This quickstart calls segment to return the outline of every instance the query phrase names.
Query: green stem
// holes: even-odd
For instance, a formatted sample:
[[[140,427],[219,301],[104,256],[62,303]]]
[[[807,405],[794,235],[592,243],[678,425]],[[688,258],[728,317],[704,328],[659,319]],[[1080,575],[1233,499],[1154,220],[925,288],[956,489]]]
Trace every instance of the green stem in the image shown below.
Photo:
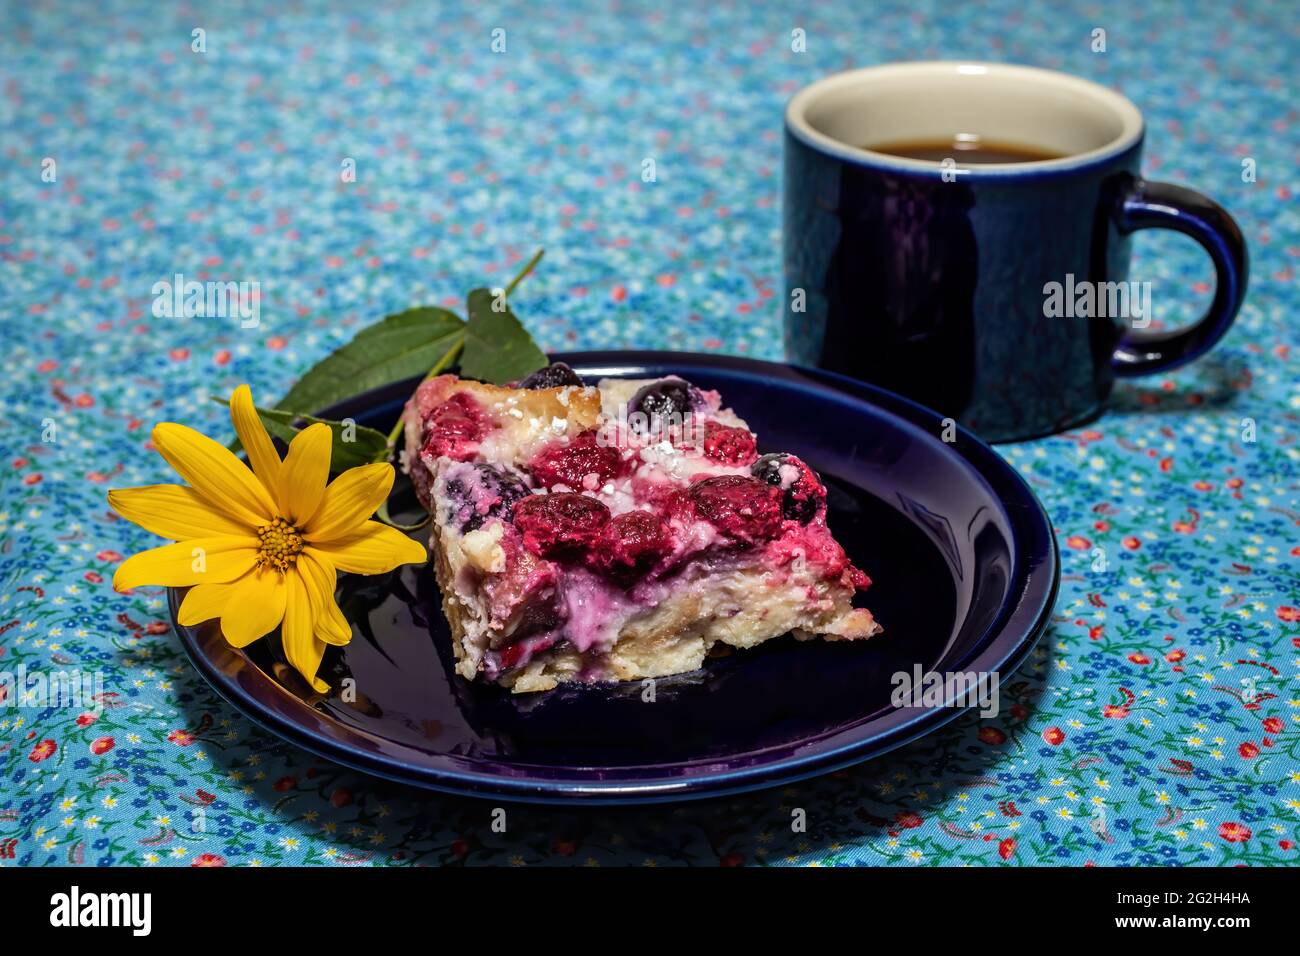
[[[460,353],[464,345],[463,332],[461,339],[447,351],[424,377],[425,381],[436,376],[453,363]],[[400,416],[388,435],[387,442],[388,454],[394,450],[397,439],[404,425],[404,421]]]
[[[520,271],[504,289],[504,297],[508,299],[511,294],[520,282],[530,273],[540,261],[544,254],[544,249],[539,249]]]
[[[417,530],[429,522],[431,518],[431,514],[425,514],[421,520],[413,524],[405,525],[398,523],[392,519],[389,513],[387,499],[379,507],[376,515],[382,522],[391,526],[402,532],[408,532]]]

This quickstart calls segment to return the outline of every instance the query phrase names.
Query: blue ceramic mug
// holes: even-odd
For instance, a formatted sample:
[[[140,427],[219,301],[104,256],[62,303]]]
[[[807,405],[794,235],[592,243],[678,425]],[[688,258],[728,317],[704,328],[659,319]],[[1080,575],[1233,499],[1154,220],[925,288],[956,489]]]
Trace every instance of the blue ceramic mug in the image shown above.
[[[1175,368],[1202,355],[1227,332],[1244,298],[1248,272],[1246,245],[1234,220],[1215,202],[1187,188],[1140,179],[1144,119],[1130,100],[1098,84],[1053,71],[992,63],[930,62],[894,64],[836,74],[800,90],[786,106],[783,226],[787,352],[792,360],[841,372],[896,391],[959,421],[991,441],[1033,437],[1075,426],[1100,412],[1116,378]],[[1161,332],[1151,327],[1151,284],[1128,281],[1131,233],[1152,226],[1179,230],[1203,245],[1217,270],[1217,290],[1205,317],[1190,327]],[[976,163],[963,159],[962,142],[1014,144],[1029,161]],[[915,144],[954,143],[952,157],[922,159]]]

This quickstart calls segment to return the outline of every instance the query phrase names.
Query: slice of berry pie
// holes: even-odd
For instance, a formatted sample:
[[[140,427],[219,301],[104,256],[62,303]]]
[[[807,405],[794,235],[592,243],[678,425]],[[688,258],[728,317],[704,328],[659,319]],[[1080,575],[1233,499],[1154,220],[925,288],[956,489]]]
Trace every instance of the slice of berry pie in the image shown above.
[[[591,388],[563,363],[556,363],[507,388],[442,375],[423,382],[406,406],[404,466],[433,521],[431,546],[460,675],[494,681],[518,692],[547,690],[564,681],[628,680],[697,670],[716,644],[747,648],[790,632],[800,639],[822,636],[831,640],[867,638],[881,630],[869,611],[852,607],[853,595],[870,580],[851,563],[826,526],[826,490],[815,473],[793,454],[758,454],[755,436],[718,395],[675,377],[652,380],[604,379]]]

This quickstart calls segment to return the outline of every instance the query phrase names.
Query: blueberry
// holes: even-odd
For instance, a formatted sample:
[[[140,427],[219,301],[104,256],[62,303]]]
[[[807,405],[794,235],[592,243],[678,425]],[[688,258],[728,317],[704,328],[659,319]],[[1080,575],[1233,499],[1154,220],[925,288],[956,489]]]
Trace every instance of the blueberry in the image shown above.
[[[783,518],[806,524],[814,518],[825,500],[826,492],[817,476],[801,459],[787,453],[769,453],[759,458],[750,468],[750,475],[768,484],[783,490],[782,507]],[[791,477],[788,469],[791,465],[798,470],[797,477]],[[782,472],[783,467],[787,469],[783,476]]]
[[[444,485],[444,493],[450,500],[454,509],[453,518],[462,534],[480,528],[488,518],[506,516],[516,502],[529,495],[530,490],[521,477],[486,463],[461,463],[449,469]]]
[[[752,476],[775,486],[781,486],[782,480],[780,473],[780,468],[782,464],[786,463],[791,456],[784,453],[769,453],[762,456],[750,466],[750,472]]]
[[[581,378],[565,362],[555,362],[532,373],[518,383],[518,388],[531,390],[583,385]]]
[[[628,414],[642,413],[653,430],[661,425],[657,424],[670,417],[676,420],[672,424],[682,425],[687,415],[698,407],[699,401],[698,390],[688,382],[680,378],[670,377],[646,384],[634,394],[628,405]]]

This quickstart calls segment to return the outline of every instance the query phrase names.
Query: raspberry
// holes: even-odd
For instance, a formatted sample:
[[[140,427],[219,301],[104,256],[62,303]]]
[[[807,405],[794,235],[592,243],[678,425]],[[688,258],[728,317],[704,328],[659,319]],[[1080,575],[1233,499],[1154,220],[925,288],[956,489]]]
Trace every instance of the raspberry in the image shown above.
[[[613,518],[603,531],[598,545],[591,553],[592,565],[618,580],[628,582],[645,573],[671,550],[671,539],[668,529],[660,517],[650,512],[637,510],[628,512]]]
[[[780,534],[782,518],[781,505],[782,495],[780,490],[752,477],[728,475],[703,479],[690,487],[688,493],[696,514],[730,537],[743,542],[754,543],[773,538]]]
[[[513,510],[513,520],[527,548],[537,555],[548,558],[579,558],[596,543],[610,520],[610,512],[602,502],[588,496],[574,493],[553,493],[544,495],[531,495],[516,503]]]
[[[837,542],[823,523],[811,525],[793,532],[787,531],[770,545],[767,553],[774,565],[781,566],[799,561],[820,578],[828,580],[840,580],[859,589],[865,589],[870,583],[870,579],[852,565],[842,546]]]
[[[596,431],[591,430],[577,436],[568,442],[553,444],[542,450],[529,465],[530,472],[539,485],[548,488],[562,484],[574,489],[593,490],[623,473],[624,463],[620,452],[616,447],[598,444]]]
[[[458,392],[430,412],[424,423],[427,433],[427,438],[422,452],[436,457],[446,456],[458,461],[465,461],[474,455],[478,441],[491,429],[492,424],[486,413],[472,397],[462,392]]]
[[[757,456],[755,438],[747,429],[728,426],[712,421],[707,421],[704,428],[703,452],[706,457],[721,463],[731,465],[748,465],[754,461]]]
[[[666,522],[679,521],[690,523],[694,518],[694,510],[687,490],[668,482],[633,478],[633,495],[636,500],[649,506],[652,511],[662,517]]]

